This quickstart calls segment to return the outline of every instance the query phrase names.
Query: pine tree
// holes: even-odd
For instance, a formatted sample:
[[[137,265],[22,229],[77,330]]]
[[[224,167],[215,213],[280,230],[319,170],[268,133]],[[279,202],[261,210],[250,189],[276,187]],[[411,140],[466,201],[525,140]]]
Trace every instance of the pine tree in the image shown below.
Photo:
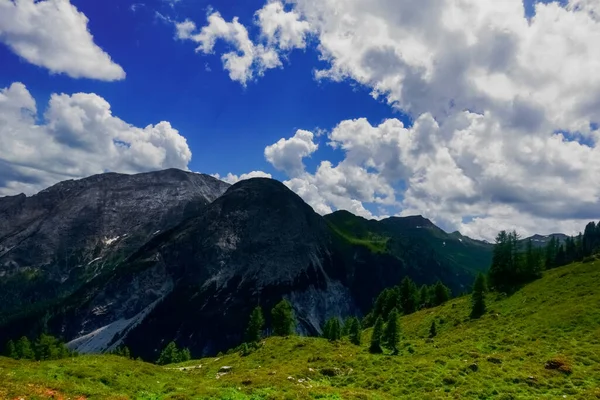
[[[338,318],[334,317],[328,319],[324,326],[323,333],[323,337],[331,341],[335,341],[341,339],[341,328],[340,323]]]
[[[410,314],[416,311],[418,299],[417,298],[417,288],[414,282],[407,275],[402,281],[399,290],[399,301],[404,315]]]
[[[18,357],[17,355],[15,343],[11,340],[9,340],[6,346],[5,353],[6,356],[10,358],[17,359]]]
[[[254,343],[260,341],[265,322],[262,310],[260,306],[257,306],[252,312],[249,319],[248,326],[246,332],[246,340],[251,343]]]
[[[486,311],[485,299],[486,285],[485,278],[483,274],[479,273],[475,280],[473,288],[472,299],[472,310],[470,314],[471,318],[478,318],[482,316]]]
[[[428,308],[430,303],[429,296],[429,289],[427,285],[422,285],[419,292],[419,301],[418,308]]]
[[[15,346],[16,350],[17,358],[20,359],[26,359],[31,360],[35,359],[35,354],[33,350],[30,342],[27,337],[23,336],[17,342]]]
[[[384,324],[382,317],[378,317],[376,321],[374,326],[369,349],[371,353],[381,353],[382,351],[381,345],[382,343],[383,326]]]
[[[341,326],[340,322],[338,318],[334,317],[332,321],[332,325],[330,334],[331,336],[330,340],[335,341],[340,340],[341,338]]]
[[[445,286],[442,282],[438,280],[434,287],[433,294],[433,305],[436,306],[440,305],[444,303],[449,300],[450,296],[450,292],[449,288]]]
[[[358,318],[353,318],[349,329],[350,341],[354,344],[359,346],[361,343],[361,327]]]
[[[34,346],[35,356],[37,360],[53,360],[67,357],[69,354],[69,352],[65,345],[56,338],[50,335],[43,334],[35,341]]]
[[[162,350],[157,361],[157,364],[162,365],[170,364],[179,362],[180,358],[180,354],[178,349],[176,343],[172,341]]]
[[[331,337],[332,321],[332,319],[330,318],[328,319],[327,319],[323,327],[323,332],[322,334],[323,338],[328,339],[328,341]]]
[[[435,320],[433,320],[431,325],[430,327],[429,334],[429,338],[433,338],[433,337],[437,336],[437,332]]]
[[[273,331],[274,335],[279,336],[288,336],[292,334],[295,328],[295,323],[293,311],[291,304],[286,300],[284,299],[275,306],[272,311],[272,319]]]
[[[187,348],[183,348],[185,349],[181,350],[179,358],[180,358],[180,362],[182,362],[189,361],[191,358],[191,354],[189,349]]]
[[[344,321],[343,325],[342,326],[341,336],[344,337],[349,335],[350,333],[350,329],[354,319],[354,317],[347,317]]]
[[[398,353],[398,344],[400,337],[399,327],[398,322],[398,311],[394,308],[389,314],[384,334],[384,341],[386,346],[393,351],[393,355]]]

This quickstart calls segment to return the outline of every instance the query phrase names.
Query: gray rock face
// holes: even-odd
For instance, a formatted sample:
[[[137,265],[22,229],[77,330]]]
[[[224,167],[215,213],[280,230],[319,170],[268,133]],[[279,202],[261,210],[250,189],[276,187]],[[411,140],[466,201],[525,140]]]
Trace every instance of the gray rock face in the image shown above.
[[[422,217],[367,221],[344,211],[321,217],[298,196],[276,180],[255,178],[230,186],[211,177],[172,170],[130,176],[107,173],[82,180],[64,182],[31,197],[19,196],[0,198],[0,342],[26,334],[33,336],[44,328],[68,341],[70,347],[84,352],[102,352],[126,343],[134,355],[155,361],[161,348],[174,339],[181,346],[189,347],[195,357],[212,354],[241,343],[251,310],[261,304],[269,327],[271,308],[284,297],[292,303],[301,334],[319,334],[324,321],[331,316],[359,315],[369,311],[374,297],[384,288],[398,283],[407,274],[420,283],[432,283],[439,278],[455,287],[472,282],[471,271],[484,265],[490,249],[467,238],[450,236]],[[24,315],[15,318],[14,309]],[[366,247],[359,242],[373,243]]]
[[[110,349],[119,344],[127,332],[125,343],[137,352],[149,358],[155,356],[150,350],[161,347],[156,344],[173,339],[205,354],[213,353],[239,341],[251,309],[259,302],[267,311],[284,296],[293,303],[299,323],[299,332],[317,334],[325,318],[330,315],[348,314],[355,309],[349,289],[342,283],[343,275],[336,271],[331,261],[332,239],[327,223],[296,195],[279,182],[267,179],[252,179],[234,185],[222,196],[209,205],[196,217],[157,237],[145,246],[121,268],[119,272],[92,294],[86,305],[64,319],[62,329],[71,340],[70,347],[85,351]],[[155,273],[149,271],[160,271],[156,282],[173,282],[172,287],[155,284],[138,285],[141,275]],[[149,310],[141,322],[137,316]]]
[[[76,180],[62,182],[30,197],[23,195],[0,198],[0,316],[17,308],[27,308],[41,301],[47,301],[67,295],[86,282],[114,267],[119,261],[124,259],[155,235],[176,225],[186,218],[196,214],[200,209],[220,196],[229,185],[209,176],[172,169],[162,171],[132,175],[109,173]]]

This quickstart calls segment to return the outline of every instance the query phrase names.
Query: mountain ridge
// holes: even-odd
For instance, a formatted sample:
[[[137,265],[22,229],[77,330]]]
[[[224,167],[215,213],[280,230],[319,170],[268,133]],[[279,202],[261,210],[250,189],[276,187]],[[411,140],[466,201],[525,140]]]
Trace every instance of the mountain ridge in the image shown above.
[[[93,352],[109,350],[124,342],[136,353],[150,360],[164,341],[176,338],[191,348],[194,354],[213,354],[240,341],[246,319],[254,305],[260,304],[268,308],[284,297],[291,301],[298,317],[300,333],[319,334],[323,323],[329,317],[365,313],[381,290],[409,276],[421,284],[443,280],[458,294],[470,285],[475,274],[489,267],[491,247],[464,237],[458,238],[445,232],[421,216],[405,218],[393,217],[382,221],[366,220],[343,211],[321,216],[281,182],[264,178],[255,178],[228,185],[209,176],[173,170],[138,175],[106,174],[88,178],[85,182],[70,181],[41,192],[41,198],[59,202],[58,215],[50,214],[50,219],[61,219],[60,237],[88,237],[96,241],[96,246],[86,247],[82,258],[67,258],[68,264],[35,264],[36,258],[14,257],[25,252],[17,247],[0,257],[0,270],[15,261],[20,269],[29,261],[31,278],[23,270],[19,281],[3,278],[0,282],[15,298],[34,289],[70,285],[62,291],[46,291],[42,297],[22,298],[23,310],[17,317],[3,303],[4,321],[0,323],[7,335],[14,336],[47,329],[58,334],[74,348]],[[19,218],[15,202],[23,201],[21,197],[0,200],[0,218]],[[68,278],[62,283],[55,278],[45,281],[57,269]],[[71,208],[63,206],[82,199],[86,201]],[[131,186],[113,183],[134,180],[136,185]],[[72,217],[85,216],[83,223]],[[44,243],[40,245],[50,248],[54,242]],[[119,202],[104,201],[116,197]]]

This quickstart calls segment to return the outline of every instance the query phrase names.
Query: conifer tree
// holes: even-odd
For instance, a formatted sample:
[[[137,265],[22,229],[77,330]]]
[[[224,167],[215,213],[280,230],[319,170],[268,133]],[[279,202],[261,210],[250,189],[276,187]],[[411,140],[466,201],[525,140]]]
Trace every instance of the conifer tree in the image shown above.
[[[295,323],[293,311],[291,304],[287,300],[283,299],[272,309],[272,316],[273,334],[277,336],[288,336],[292,334],[295,328]]]
[[[177,347],[175,342],[172,341],[162,350],[156,364],[163,365],[180,362],[180,353]]]
[[[449,300],[450,296],[450,292],[449,288],[445,286],[442,282],[438,280],[434,287],[433,294],[433,305],[437,306],[442,304]]]
[[[6,356],[10,358],[17,359],[18,357],[17,355],[15,343],[11,340],[9,340],[6,346],[5,352]]]
[[[475,280],[473,288],[472,299],[472,310],[470,314],[471,318],[479,318],[484,314],[486,310],[485,299],[486,285],[485,278],[483,274],[479,273]]]
[[[68,356],[69,352],[65,345],[56,338],[50,335],[43,334],[34,342],[34,348],[35,356],[37,360],[51,360],[63,358]]]
[[[347,317],[344,321],[343,325],[342,326],[341,336],[344,337],[349,335],[351,326],[355,317]]]
[[[22,336],[17,342],[15,346],[16,350],[17,358],[20,359],[26,359],[31,360],[35,359],[35,354],[29,340],[26,336]]]
[[[191,354],[189,349],[188,348],[184,348],[180,353],[180,362],[182,362],[189,361],[191,358]]]
[[[355,317],[352,321],[349,330],[350,340],[353,344],[358,345],[362,344],[361,343],[361,328],[359,320]]]
[[[323,337],[331,341],[335,341],[341,339],[341,328],[340,323],[338,318],[332,317],[326,321],[323,331]]]
[[[400,285],[399,292],[399,300],[402,311],[406,315],[410,314],[416,311],[417,307],[418,300],[417,295],[417,288],[414,282],[407,275],[402,281]]]
[[[393,351],[393,355],[398,353],[398,344],[400,337],[399,327],[398,322],[398,317],[399,317],[397,309],[393,309],[389,314],[384,334],[384,342],[387,347]]]
[[[418,309],[423,308],[428,308],[429,306],[429,289],[427,285],[422,285],[419,291],[419,298]]]
[[[376,321],[374,326],[369,349],[371,353],[381,353],[382,351],[381,345],[382,343],[383,327],[384,323],[382,317],[378,317]]]
[[[433,320],[431,325],[430,327],[429,334],[429,338],[432,338],[436,336],[437,334],[437,332],[435,320]]]
[[[250,316],[246,333],[246,340],[251,343],[256,343],[261,339],[265,321],[261,307],[255,307]]]

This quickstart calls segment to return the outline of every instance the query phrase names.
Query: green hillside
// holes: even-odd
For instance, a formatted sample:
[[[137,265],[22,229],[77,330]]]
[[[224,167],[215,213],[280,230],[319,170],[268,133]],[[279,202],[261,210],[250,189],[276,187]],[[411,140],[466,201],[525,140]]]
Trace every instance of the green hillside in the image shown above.
[[[43,399],[47,398],[96,399],[441,399],[600,399],[600,261],[570,265],[545,272],[544,277],[526,286],[511,296],[488,295],[488,313],[478,320],[469,320],[470,299],[466,297],[452,300],[443,306],[425,310],[400,318],[403,334],[399,356],[369,354],[368,349],[370,331],[363,332],[363,344],[359,347],[345,341],[331,343],[324,339],[295,337],[266,339],[259,349],[245,356],[238,353],[188,362],[185,370],[157,366],[114,356],[83,356],[56,361],[32,362],[0,358],[0,398]],[[438,334],[433,340],[427,337],[432,320],[436,321]],[[218,374],[223,366],[231,367],[226,374]]]

